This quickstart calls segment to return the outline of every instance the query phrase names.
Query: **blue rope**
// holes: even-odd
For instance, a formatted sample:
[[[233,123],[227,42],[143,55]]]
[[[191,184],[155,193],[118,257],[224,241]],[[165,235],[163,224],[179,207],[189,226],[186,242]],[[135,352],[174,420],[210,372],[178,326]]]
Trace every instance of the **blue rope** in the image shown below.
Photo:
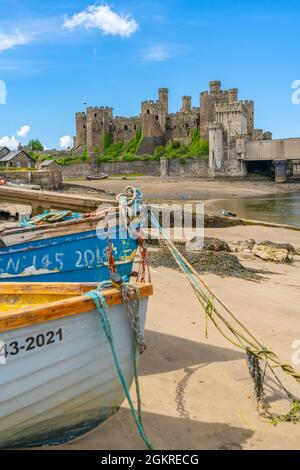
[[[86,295],[92,298],[96,306],[99,313],[101,319],[101,323],[107,339],[109,341],[112,353],[116,368],[130,407],[131,412],[136,424],[139,433],[142,439],[148,448],[148,449],[152,450],[154,449],[144,430],[141,418],[142,417],[137,415],[130,393],[129,389],[124,376],[115,347],[111,324],[108,315],[108,308],[106,303],[105,298],[102,292],[103,287],[111,286],[111,282],[105,281],[99,285],[97,290],[88,292]]]

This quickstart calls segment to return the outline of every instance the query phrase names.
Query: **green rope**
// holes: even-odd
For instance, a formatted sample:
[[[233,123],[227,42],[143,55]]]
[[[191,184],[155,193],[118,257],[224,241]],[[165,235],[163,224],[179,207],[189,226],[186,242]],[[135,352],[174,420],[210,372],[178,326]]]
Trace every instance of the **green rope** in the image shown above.
[[[273,422],[280,421],[300,421],[300,401],[289,392],[285,388],[279,378],[275,373],[274,369],[280,368],[282,372],[294,378],[300,384],[300,372],[296,371],[290,364],[283,363],[277,355],[272,351],[264,346],[232,312],[218,296],[213,291],[189,262],[171,241],[155,216],[151,213],[151,221],[154,227],[158,228],[159,232],[176,263],[185,275],[194,291],[196,296],[204,311],[205,317],[205,331],[206,337],[208,332],[208,321],[210,320],[225,339],[235,346],[245,351],[253,364],[265,359],[265,367],[274,375],[276,380],[279,385],[285,392],[289,400],[292,404],[292,410],[286,415],[275,417],[268,412],[268,416]],[[220,311],[220,306],[227,315],[228,313],[238,326],[230,323]],[[230,332],[233,338],[224,332],[220,322]],[[261,378],[255,369],[255,384]],[[254,367],[257,369],[257,363]],[[258,358],[256,362],[254,358]],[[263,379],[261,384],[263,387]]]
[[[120,365],[114,342],[111,325],[108,315],[108,308],[103,293],[99,290],[88,292],[86,295],[92,298],[96,306],[100,316],[103,329],[110,345],[113,357],[118,374],[126,396],[133,417],[140,435],[145,444],[150,450],[154,449],[144,430],[141,413],[141,404],[136,359],[136,351],[134,351],[135,358],[134,363],[134,368],[135,382],[137,386],[138,408],[138,415],[137,415],[130,392]]]

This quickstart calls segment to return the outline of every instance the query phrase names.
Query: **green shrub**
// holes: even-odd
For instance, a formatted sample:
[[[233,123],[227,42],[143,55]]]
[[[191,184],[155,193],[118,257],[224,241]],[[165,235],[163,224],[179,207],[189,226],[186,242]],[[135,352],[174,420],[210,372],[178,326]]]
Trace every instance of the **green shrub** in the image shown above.
[[[209,152],[209,144],[207,140],[201,138],[200,133],[196,130],[192,130],[191,137],[191,143],[189,146],[189,154],[191,157],[202,156],[208,156]]]
[[[104,153],[97,160],[98,163],[104,162],[123,161],[149,161],[158,160],[163,157],[170,158],[179,158],[183,164],[185,159],[199,157],[207,158],[209,152],[208,141],[202,139],[198,131],[194,129],[191,134],[191,142],[189,145],[185,145],[177,140],[171,141],[167,146],[158,146],[155,150],[153,155],[147,154],[139,156],[137,154],[138,149],[143,138],[141,130],[138,130],[130,141],[126,143],[122,142],[112,143],[104,148]]]
[[[125,145],[125,152],[128,153],[135,155],[136,155],[137,151],[142,139],[142,133],[140,129],[137,131],[136,131],[135,135],[132,140],[131,140],[126,144]]]
[[[103,137],[103,146],[104,152],[110,147],[111,143],[111,141],[110,134],[106,132]]]
[[[95,146],[93,152],[96,156],[100,156],[100,151],[99,146]]]
[[[56,162],[63,166],[68,165],[82,163],[87,163],[91,162],[91,159],[87,151],[86,150],[79,156],[67,156],[56,160]]]
[[[44,147],[39,139],[30,139],[27,145],[27,147],[31,149],[33,151],[43,151],[44,149]]]
[[[154,156],[158,159],[164,157],[168,156],[167,155],[167,150],[165,146],[159,146],[155,149],[154,154]]]

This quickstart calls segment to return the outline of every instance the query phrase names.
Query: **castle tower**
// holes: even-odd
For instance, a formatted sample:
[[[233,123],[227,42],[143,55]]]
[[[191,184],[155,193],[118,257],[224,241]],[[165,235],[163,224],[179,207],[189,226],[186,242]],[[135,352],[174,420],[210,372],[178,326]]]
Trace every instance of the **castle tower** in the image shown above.
[[[169,111],[168,100],[168,89],[166,88],[161,88],[158,90],[159,98],[159,99],[157,103],[159,120],[160,125],[163,131],[165,131],[166,127],[166,123],[167,117]]]
[[[238,100],[238,89],[236,88],[232,88],[234,89],[229,89],[228,92],[228,102],[231,103],[236,103]]]
[[[181,112],[184,113],[191,113],[192,107],[192,100],[191,96],[183,96],[182,99],[182,103]]]
[[[224,159],[224,144],[223,129],[223,125],[219,123],[214,123],[216,124],[209,125],[209,170],[211,176],[215,176],[217,172],[222,170]]]
[[[142,102],[141,109],[141,124],[143,139],[139,146],[138,153],[139,155],[146,154],[152,154],[157,146],[164,144],[166,124],[168,111],[168,89],[162,87],[159,91],[159,100],[155,102],[151,100]]]
[[[245,109],[247,109],[248,117],[248,135],[249,139],[253,139],[254,137],[254,101],[250,101],[246,100],[244,103]]]
[[[76,112],[76,135],[75,148],[77,153],[81,153],[86,147],[87,134],[86,121],[86,113],[82,112],[78,112],[77,114]]]
[[[110,133],[110,124],[112,120],[113,109],[108,107],[88,107],[87,110],[87,138],[86,145],[87,149],[90,153],[94,152],[97,147],[101,153],[103,150],[103,141],[105,133]]]
[[[215,105],[215,122],[223,125],[225,130],[230,137],[234,137],[238,134],[247,134],[248,124],[248,115],[247,110],[244,106],[244,104],[241,100],[240,102],[228,104],[224,103],[219,104]]]
[[[209,85],[210,91],[210,95],[219,95],[219,94],[221,90],[221,81],[215,80],[217,81],[210,81]]]
[[[224,102],[224,103],[228,101],[228,92],[223,92],[221,89],[221,83],[218,79],[209,83],[209,91],[205,91],[200,94],[200,133],[203,138],[208,139],[209,134],[208,127],[211,124],[215,122],[215,105],[218,103]]]
[[[221,90],[221,83],[218,79],[209,83],[209,92],[205,91],[200,94],[200,133],[203,138],[208,138],[209,131],[208,130],[209,125],[216,122],[216,106],[220,104],[228,105],[229,104],[233,104],[238,102],[238,89],[234,88],[227,90]]]
[[[168,114],[168,89],[166,88],[161,88],[158,90],[159,96],[159,103],[162,111],[166,114]]]

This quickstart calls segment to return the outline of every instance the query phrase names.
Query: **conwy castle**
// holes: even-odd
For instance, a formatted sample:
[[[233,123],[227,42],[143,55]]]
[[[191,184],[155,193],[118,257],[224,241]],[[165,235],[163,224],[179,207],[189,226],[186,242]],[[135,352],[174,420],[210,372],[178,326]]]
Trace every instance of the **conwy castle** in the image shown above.
[[[88,107],[86,112],[80,112],[76,114],[76,136],[74,140],[74,150],[77,155],[86,150],[92,154],[96,149],[102,154],[104,139],[107,134],[111,143],[130,141],[138,131],[141,131],[142,137],[136,155],[153,154],[156,147],[167,144],[171,141],[176,140],[189,145],[192,130],[198,130],[202,138],[209,140],[209,158],[207,172],[207,176],[237,176],[241,177],[246,175],[250,165],[257,161],[263,164],[275,162],[278,174],[286,173],[286,163],[289,159],[300,158],[300,144],[299,139],[288,139],[284,141],[272,140],[272,133],[255,128],[254,121],[254,102],[247,100],[243,101],[238,99],[238,89],[234,88],[222,91],[220,81],[211,81],[209,85],[209,91],[200,92],[199,106],[193,107],[191,96],[183,96],[180,110],[175,113],[169,113],[168,88],[159,88],[157,101],[142,101],[140,115],[135,117],[121,117],[113,115],[113,109],[109,107]],[[168,166],[170,162],[163,161],[160,174],[168,176]]]

